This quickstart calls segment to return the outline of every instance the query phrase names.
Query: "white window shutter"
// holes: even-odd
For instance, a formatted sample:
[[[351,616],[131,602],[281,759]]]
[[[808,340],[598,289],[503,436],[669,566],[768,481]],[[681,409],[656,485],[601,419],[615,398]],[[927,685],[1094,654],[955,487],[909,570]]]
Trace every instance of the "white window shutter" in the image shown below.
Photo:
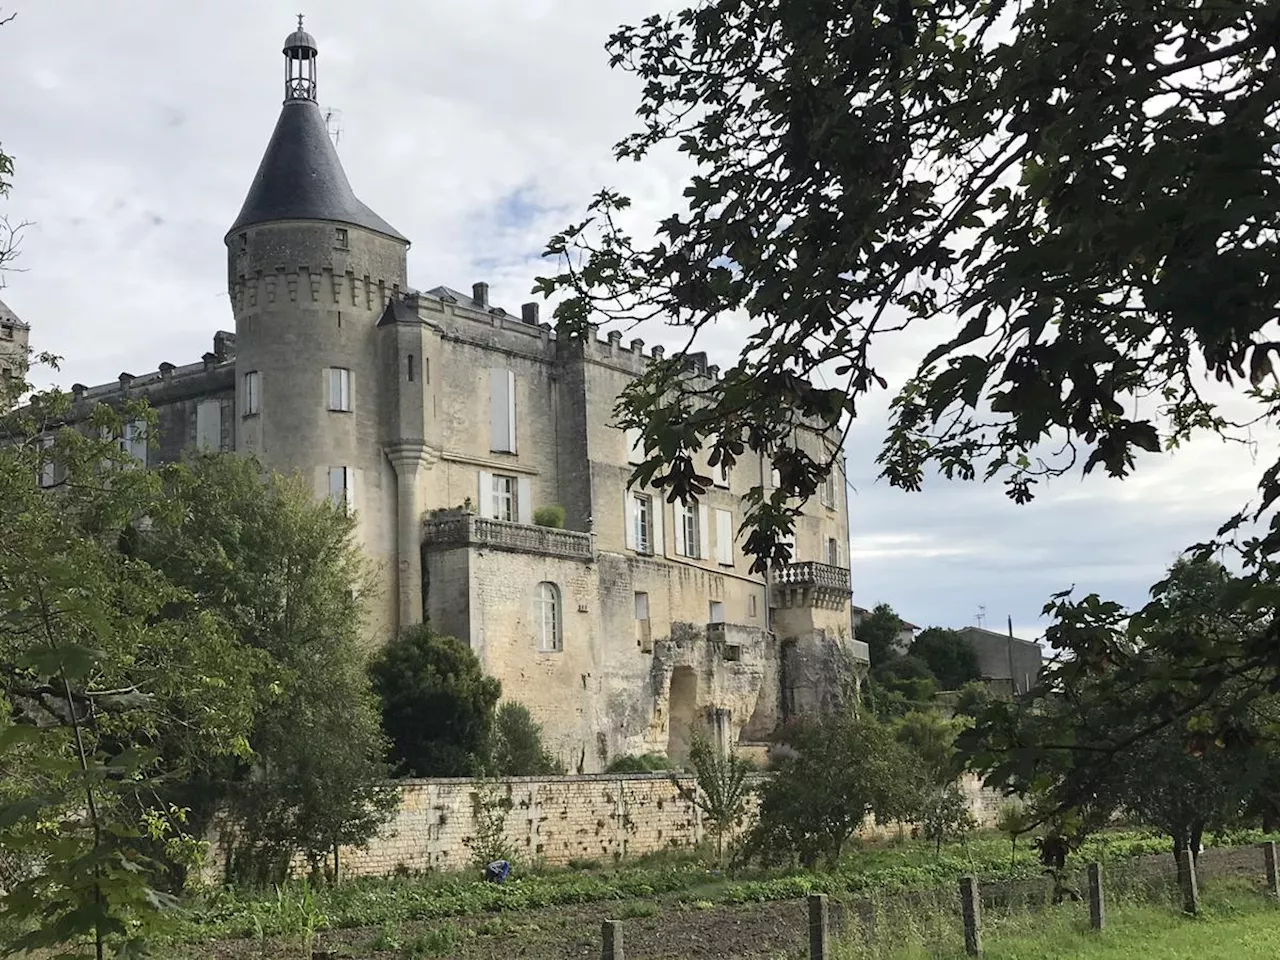
[[[710,548],[709,527],[710,522],[709,511],[703,504],[699,504],[696,509],[699,526],[699,544],[698,557],[705,560],[711,556]]]
[[[509,403],[507,395],[507,370],[493,367],[489,372],[490,380],[491,450],[506,451],[508,447],[509,428],[507,422]]]
[[[479,471],[478,478],[477,513],[482,518],[495,518],[494,506],[493,475],[486,471]]]
[[[517,518],[520,523],[529,524],[533,523],[532,486],[531,478],[522,477],[517,480]]]
[[[625,436],[628,449],[628,462],[631,464],[640,464],[644,459],[643,443],[641,429],[632,427],[625,430]]]
[[[507,450],[513,453],[517,451],[516,424],[516,396],[514,371],[506,370],[507,382],[506,387],[507,409]]]
[[[651,516],[652,531],[651,535],[653,552],[657,557],[665,556],[664,531],[664,519],[666,508],[663,498],[659,495],[654,497],[652,503]]]
[[[627,494],[625,498],[624,516],[625,542],[627,549],[638,550],[638,544],[636,535],[637,515],[635,495]]]
[[[216,451],[221,449],[221,403],[217,400],[205,400],[198,403],[196,411],[196,445],[198,449]]]
[[[677,502],[674,511],[674,535],[675,533],[674,544],[675,554],[678,556],[688,556],[685,538],[684,507]]]
[[[356,508],[356,495],[355,486],[356,470],[351,467],[345,468],[346,496],[346,511],[349,515],[355,512]]]
[[[730,511],[717,509],[716,514],[717,526],[716,535],[717,559],[720,564],[732,566],[733,562],[733,555],[734,537],[732,525],[732,515]]]

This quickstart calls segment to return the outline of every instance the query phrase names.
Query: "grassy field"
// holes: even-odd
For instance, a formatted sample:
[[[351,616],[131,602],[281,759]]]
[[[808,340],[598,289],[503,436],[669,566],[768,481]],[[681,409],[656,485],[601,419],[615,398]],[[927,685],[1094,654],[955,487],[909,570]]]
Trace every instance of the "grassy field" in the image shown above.
[[[1155,896],[1155,902],[1122,901],[1109,907],[1107,929],[1101,932],[1090,930],[1085,907],[1069,903],[1032,912],[986,918],[983,928],[984,955],[992,960],[1208,960],[1215,958],[1246,960],[1280,957],[1280,904],[1260,894],[1258,882],[1238,877],[1218,878],[1204,886],[1201,912],[1195,919],[1182,915],[1171,896]],[[951,910],[893,915],[870,944],[858,931],[846,934],[836,953],[837,960],[959,960],[965,956],[961,931]]]

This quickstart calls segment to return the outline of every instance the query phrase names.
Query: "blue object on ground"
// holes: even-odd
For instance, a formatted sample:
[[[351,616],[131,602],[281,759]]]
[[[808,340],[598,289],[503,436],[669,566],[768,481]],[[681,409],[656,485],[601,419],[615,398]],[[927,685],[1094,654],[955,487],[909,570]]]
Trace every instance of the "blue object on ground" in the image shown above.
[[[488,864],[485,869],[485,879],[490,882],[501,883],[507,879],[511,869],[511,864],[505,860],[498,860]]]

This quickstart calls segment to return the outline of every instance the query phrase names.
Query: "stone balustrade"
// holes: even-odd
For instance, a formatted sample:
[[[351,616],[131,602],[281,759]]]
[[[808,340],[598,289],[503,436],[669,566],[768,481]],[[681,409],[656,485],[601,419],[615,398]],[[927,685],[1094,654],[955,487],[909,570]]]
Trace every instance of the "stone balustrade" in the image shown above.
[[[496,549],[589,561],[594,558],[593,538],[590,534],[479,517],[469,512],[442,512],[425,520],[423,534],[428,549],[446,548],[463,546]]]

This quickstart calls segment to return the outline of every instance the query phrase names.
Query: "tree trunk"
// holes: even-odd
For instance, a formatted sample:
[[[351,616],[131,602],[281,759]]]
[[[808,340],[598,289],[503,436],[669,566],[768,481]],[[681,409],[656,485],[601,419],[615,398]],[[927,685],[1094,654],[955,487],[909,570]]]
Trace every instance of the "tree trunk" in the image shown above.
[[[1198,856],[1200,851],[1205,825],[1204,821],[1198,821],[1192,825],[1189,840],[1189,847],[1191,854],[1193,863],[1198,863]]]

